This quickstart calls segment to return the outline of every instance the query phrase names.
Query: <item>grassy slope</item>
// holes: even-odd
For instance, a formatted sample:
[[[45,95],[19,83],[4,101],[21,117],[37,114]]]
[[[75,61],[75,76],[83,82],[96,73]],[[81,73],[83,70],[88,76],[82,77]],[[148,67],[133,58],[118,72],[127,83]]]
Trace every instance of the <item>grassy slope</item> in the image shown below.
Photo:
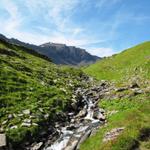
[[[36,134],[41,127],[33,125],[29,128],[20,126],[24,119],[29,119],[30,115],[24,115],[19,118],[19,114],[22,114],[22,111],[28,109],[31,111],[31,116],[36,116],[31,119],[31,121],[38,124],[51,118],[58,112],[64,111],[69,103],[71,98],[72,92],[75,88],[81,84],[81,78],[82,72],[79,70],[71,68],[57,66],[48,61],[41,58],[36,54],[32,55],[25,51],[32,52],[28,49],[21,47],[9,44],[1,40],[0,43],[0,128],[3,128],[7,133],[8,138],[14,142],[19,141],[25,140],[26,134]],[[14,115],[12,119],[7,119],[10,114]],[[44,118],[45,113],[50,116],[48,118]],[[17,126],[17,129],[9,129],[13,126]]]
[[[150,93],[140,95],[134,96],[129,98],[111,99],[104,99],[100,101],[100,107],[104,108],[107,111],[115,110],[120,111],[112,116],[107,116],[108,124],[100,129],[97,134],[91,137],[82,144],[81,149],[82,150],[130,150],[134,144],[139,143],[141,150],[146,150],[150,149],[150,140],[143,142],[140,141],[141,130],[148,129],[148,133],[150,130]],[[141,44],[130,49],[126,50],[119,54],[102,60],[84,69],[85,72],[90,75],[97,78],[99,80],[103,79],[113,81],[115,81],[116,85],[119,86],[123,85],[127,85],[129,81],[136,77],[140,78],[140,82],[144,82],[150,80],[150,41],[145,43]],[[125,127],[124,131],[117,139],[110,142],[105,143],[102,141],[104,137],[105,133],[116,127]],[[149,82],[145,82],[148,83],[141,86],[150,87]]]
[[[123,80],[135,75],[138,74],[144,77],[145,78],[150,78],[150,42],[145,42],[145,43],[138,45],[132,48],[128,49],[117,55],[115,55],[111,57],[106,58],[84,69],[84,71],[88,74],[97,78],[97,79],[116,80]]]

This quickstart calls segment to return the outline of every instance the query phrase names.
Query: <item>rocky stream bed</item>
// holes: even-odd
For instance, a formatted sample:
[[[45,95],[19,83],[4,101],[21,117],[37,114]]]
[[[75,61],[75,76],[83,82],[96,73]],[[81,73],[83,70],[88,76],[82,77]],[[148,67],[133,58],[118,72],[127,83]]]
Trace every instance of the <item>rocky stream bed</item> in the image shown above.
[[[71,107],[72,109],[66,114],[59,114],[61,119],[57,122],[56,120],[53,134],[48,137],[45,142],[42,142],[34,143],[29,147],[26,149],[35,150],[40,150],[38,149],[47,150],[75,150],[79,149],[81,143],[89,137],[89,136],[94,134],[99,127],[101,125],[105,123],[105,112],[104,110],[99,108],[98,105],[99,100],[107,90],[107,89],[109,85],[106,83],[102,83],[97,86],[87,89],[83,89],[79,88],[75,91],[74,96],[74,102],[72,102]]]

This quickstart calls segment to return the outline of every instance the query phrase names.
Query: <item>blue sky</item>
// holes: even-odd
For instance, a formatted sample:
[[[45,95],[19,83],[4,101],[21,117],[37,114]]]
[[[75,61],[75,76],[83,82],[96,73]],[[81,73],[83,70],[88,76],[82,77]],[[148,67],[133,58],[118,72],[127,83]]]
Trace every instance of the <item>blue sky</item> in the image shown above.
[[[84,48],[89,52],[96,55],[101,56],[108,56],[130,47],[141,42],[150,40],[150,0],[0,0],[0,32],[8,37],[12,37],[16,38],[25,42],[32,43],[39,45],[43,43],[48,42],[64,43],[68,45],[72,45]]]

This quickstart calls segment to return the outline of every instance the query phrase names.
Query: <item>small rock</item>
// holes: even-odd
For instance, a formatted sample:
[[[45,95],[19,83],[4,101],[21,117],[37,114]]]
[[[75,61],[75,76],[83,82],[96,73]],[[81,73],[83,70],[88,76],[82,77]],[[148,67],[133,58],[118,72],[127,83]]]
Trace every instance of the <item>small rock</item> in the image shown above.
[[[11,126],[10,129],[17,129],[19,127],[17,126]]]
[[[0,134],[0,148],[3,147],[7,146],[6,145],[6,135],[4,134]]]
[[[30,119],[26,119],[22,121],[25,123],[31,123],[33,121]]]
[[[44,112],[42,108],[39,108],[40,113],[41,112]]]
[[[24,127],[31,127],[31,123],[22,123],[21,126]]]
[[[103,115],[105,112],[105,110],[101,108],[99,110]]]
[[[139,88],[135,88],[131,90],[133,91],[135,95],[138,94],[142,94],[144,92]]]
[[[8,116],[8,119],[12,119],[13,117],[12,113],[11,115],[10,113]]]
[[[131,84],[130,87],[131,88],[139,88],[139,85],[135,82]]]
[[[75,110],[77,109],[77,105],[74,101],[73,103],[71,103],[72,108]]]
[[[17,118],[17,116],[14,112],[13,117],[16,118]]]
[[[19,114],[16,116],[21,117],[23,116],[23,114]]]
[[[32,123],[33,126],[38,126],[38,124],[36,123]]]
[[[21,111],[24,113],[22,114],[29,115],[30,115],[31,111],[28,109]]]
[[[2,126],[3,125],[7,124],[8,120],[6,120],[2,122]]]
[[[53,80],[54,83],[56,84],[57,83],[57,79]]]
[[[41,85],[45,85],[44,81],[41,81]]]
[[[0,127],[0,133],[3,133],[4,131],[3,127]]]
[[[116,92],[120,92],[124,91],[128,89],[127,87],[122,87],[115,89]]]
[[[45,119],[49,118],[49,114],[45,114],[44,117]]]
[[[82,117],[86,116],[87,112],[87,111],[88,110],[84,109],[82,110],[78,113],[77,117]]]

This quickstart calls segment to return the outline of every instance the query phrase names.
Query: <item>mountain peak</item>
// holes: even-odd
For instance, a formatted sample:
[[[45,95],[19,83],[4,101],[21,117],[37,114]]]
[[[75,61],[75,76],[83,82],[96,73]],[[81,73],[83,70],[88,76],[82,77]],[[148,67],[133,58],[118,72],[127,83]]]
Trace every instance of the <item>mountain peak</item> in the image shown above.
[[[67,44],[56,43],[50,42],[45,43],[38,46],[42,47],[49,47],[53,46],[56,47],[54,46],[61,47],[65,47],[66,45]]]

